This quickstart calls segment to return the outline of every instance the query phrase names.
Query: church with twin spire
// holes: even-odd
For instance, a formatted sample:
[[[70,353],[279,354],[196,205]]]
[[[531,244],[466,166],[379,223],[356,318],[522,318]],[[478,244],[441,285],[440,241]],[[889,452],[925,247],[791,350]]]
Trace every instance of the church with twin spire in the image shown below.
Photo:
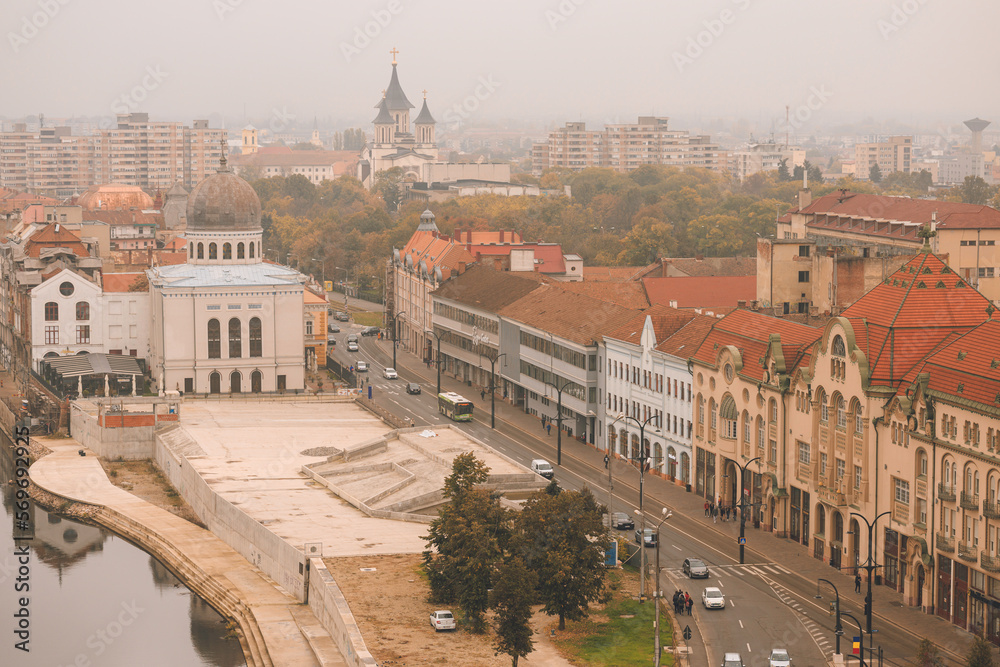
[[[390,81],[381,98],[375,107],[379,111],[374,120],[374,141],[363,148],[358,165],[358,177],[367,188],[373,187],[375,174],[396,167],[402,168],[404,180],[421,181],[423,164],[438,162],[439,158],[435,135],[436,122],[428,107],[425,89],[421,111],[413,121],[411,130],[410,110],[415,108],[404,92],[399,82],[396,57],[399,51],[394,48],[390,52],[393,56],[392,69]]]

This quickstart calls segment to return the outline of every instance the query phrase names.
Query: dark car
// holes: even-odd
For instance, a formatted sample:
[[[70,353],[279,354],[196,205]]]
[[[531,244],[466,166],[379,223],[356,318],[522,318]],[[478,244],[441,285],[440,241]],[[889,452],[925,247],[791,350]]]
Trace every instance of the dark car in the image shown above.
[[[380,328],[376,326],[370,326],[364,328],[361,333],[362,336],[376,336],[380,333]]]
[[[707,567],[704,562],[696,558],[687,558],[683,561],[682,570],[689,578],[709,578],[709,572]]]
[[[419,384],[410,382],[406,386],[406,390],[408,394],[421,394],[421,388]]]
[[[350,319],[348,313],[341,311],[336,313],[335,319],[342,322],[348,322]]]
[[[614,512],[611,516],[611,525],[615,528],[621,530],[634,529],[634,522],[628,514],[623,512]]]
[[[328,326],[328,333],[340,333],[341,331],[339,327],[335,324],[329,323]]]
[[[635,540],[637,544],[642,544],[646,547],[657,547],[657,534],[652,528],[647,528],[643,531],[637,530],[635,532]]]

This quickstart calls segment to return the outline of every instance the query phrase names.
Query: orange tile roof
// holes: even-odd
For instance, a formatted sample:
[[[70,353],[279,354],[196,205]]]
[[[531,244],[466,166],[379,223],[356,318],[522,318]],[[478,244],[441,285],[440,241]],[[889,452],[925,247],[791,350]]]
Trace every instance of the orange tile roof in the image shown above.
[[[118,226],[137,225],[157,225],[158,219],[162,221],[162,216],[157,214],[147,213],[141,210],[106,210],[100,209],[98,210],[84,210],[82,218],[84,222],[93,221],[103,222],[109,225]]]
[[[134,273],[130,272],[124,273],[102,273],[103,292],[108,293],[118,293],[131,291],[129,288],[136,280],[145,278],[145,274],[140,272]]]
[[[617,304],[630,309],[644,309],[650,307],[650,301],[646,294],[644,285],[640,282],[589,282],[585,280],[580,282],[573,282],[551,281],[555,284],[568,291],[589,296],[600,300]]]
[[[541,283],[536,274],[531,274],[528,278],[520,273],[497,271],[483,266],[473,265],[464,273],[445,283],[432,293],[433,296],[448,299],[494,313],[538,288]]]
[[[954,202],[855,193],[838,191],[819,198],[798,212],[818,217],[809,223],[808,227],[842,228],[845,223],[836,218],[856,218],[913,223],[890,230],[888,225],[873,226],[869,229],[863,229],[856,225],[849,231],[883,236],[889,234],[908,236],[922,225],[929,224],[935,215],[938,229],[1000,229],[1000,211],[990,207]]]
[[[936,255],[929,253],[920,253],[841,313],[852,322],[857,344],[866,355],[871,374],[870,384],[894,386],[951,333],[963,334],[987,320],[991,302],[963,280]]]
[[[717,319],[700,314],[696,316],[675,333],[657,345],[656,350],[682,358],[687,358],[697,351],[713,328]]]
[[[476,257],[477,261],[495,257],[508,257],[514,249],[529,249],[533,250],[535,262],[535,270],[540,273],[547,274],[564,274],[566,270],[561,244],[537,243],[501,243],[483,242],[478,244],[470,243],[465,244],[466,249]]]
[[[474,262],[474,257],[461,245],[457,244],[448,237],[440,235],[430,231],[419,231],[414,233],[406,245],[399,253],[404,262],[407,255],[412,255],[414,268],[418,267],[420,262],[424,260],[429,273],[433,273],[435,267],[441,266],[444,279],[450,278],[450,270],[458,270],[460,263],[470,264]]]
[[[671,301],[676,301],[679,308],[731,309],[738,307],[738,301],[750,301],[756,299],[756,276],[694,276],[686,277],[644,278],[642,282],[650,302],[669,305]]]
[[[42,250],[48,248],[58,248],[63,247],[72,250],[75,255],[82,257],[90,255],[78,236],[69,230],[63,225],[52,223],[44,226],[29,237],[25,247],[25,252],[29,257],[38,258]]]
[[[584,280],[592,282],[624,282],[633,280],[649,268],[645,266],[639,267],[594,267],[584,266],[583,269]]]
[[[764,364],[770,345],[770,334],[779,334],[787,372],[805,364],[810,358],[813,345],[823,333],[821,329],[745,310],[736,310],[715,321],[714,325],[692,357],[706,364],[715,365],[719,348],[730,344],[740,350],[743,363],[742,373],[756,380],[763,380]]]
[[[542,285],[499,311],[500,315],[581,345],[589,345],[628,318],[635,315],[636,311],[586,296],[569,292],[554,285]]]
[[[929,373],[928,389],[936,392],[977,402],[1000,410],[1000,321],[988,320],[963,335],[952,340],[943,348],[929,356],[920,371]]]
[[[691,311],[680,310],[657,304],[625,321],[622,325],[608,333],[605,337],[637,345],[641,342],[642,331],[647,317],[651,319],[655,337],[658,344],[663,342],[693,319],[699,316]]]

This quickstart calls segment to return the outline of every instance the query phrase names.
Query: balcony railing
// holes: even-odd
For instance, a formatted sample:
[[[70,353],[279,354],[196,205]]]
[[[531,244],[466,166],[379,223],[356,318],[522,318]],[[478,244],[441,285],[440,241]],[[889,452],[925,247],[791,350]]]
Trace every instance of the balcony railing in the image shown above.
[[[978,511],[980,507],[980,497],[976,494],[971,494],[963,491],[960,495],[960,507],[971,510]]]
[[[954,552],[955,550],[955,538],[940,533],[937,533],[935,541],[937,551]]]
[[[1000,557],[988,555],[985,551],[980,554],[980,560],[982,568],[985,570],[993,572],[1000,572]]]
[[[939,482],[938,489],[938,498],[943,501],[954,501],[956,498],[956,492],[954,487]]]
[[[834,506],[846,506],[847,503],[845,494],[832,489],[820,487],[816,491],[818,498],[822,501]]]
[[[958,555],[961,559],[972,562],[978,561],[978,548],[967,542],[958,542]]]
[[[983,515],[987,518],[995,519],[1000,518],[1000,503],[988,501],[983,501]]]

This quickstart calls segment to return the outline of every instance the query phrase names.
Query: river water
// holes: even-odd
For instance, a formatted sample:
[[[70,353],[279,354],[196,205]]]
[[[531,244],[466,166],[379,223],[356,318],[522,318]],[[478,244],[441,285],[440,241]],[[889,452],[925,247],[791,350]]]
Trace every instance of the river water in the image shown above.
[[[28,593],[15,590],[20,577],[13,535],[13,464],[7,436],[0,431],[0,482],[4,511],[0,516],[0,666],[56,667],[176,667],[199,666],[234,667],[246,664],[238,641],[228,633],[224,619],[202,599],[189,590],[153,557],[105,529],[76,522],[33,506],[34,539],[29,542]],[[15,613],[20,609],[19,597],[29,596],[29,653],[17,649]]]

